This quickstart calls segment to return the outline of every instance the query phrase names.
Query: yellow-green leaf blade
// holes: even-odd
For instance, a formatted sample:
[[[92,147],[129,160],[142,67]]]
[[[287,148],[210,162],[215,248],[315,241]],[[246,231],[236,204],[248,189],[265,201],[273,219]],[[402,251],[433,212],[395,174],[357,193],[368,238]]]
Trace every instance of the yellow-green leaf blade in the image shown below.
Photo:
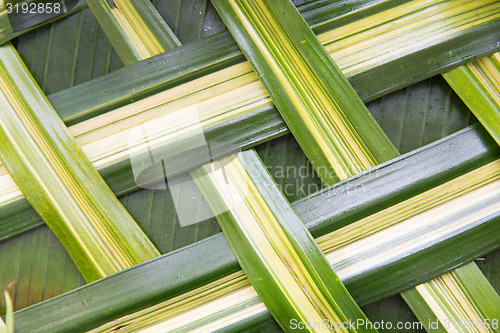
[[[268,309],[285,331],[327,331],[356,332],[356,325],[351,327],[346,324],[353,322],[367,324],[358,330],[364,332],[377,332],[369,326],[368,321],[332,269],[309,233],[286,200],[276,187],[254,151],[246,151],[223,159],[194,171],[192,175],[217,216],[218,220],[242,267]]]
[[[492,136],[500,145],[500,53],[496,53],[452,70],[443,74],[443,76],[454,90],[470,109]]]
[[[70,134],[24,65],[12,45],[8,43],[0,47],[0,104],[2,108],[0,115],[0,136],[2,140],[0,155],[10,174],[29,202],[57,235],[73,259],[86,280],[91,281],[157,256],[158,252],[112,193]]]
[[[288,1],[233,1],[217,0],[214,4],[260,78],[285,121],[325,184],[330,185],[398,155],[397,151],[372,117],[352,87],[293,5]]]
[[[421,321],[430,323],[426,329],[430,332],[500,332],[500,298],[479,269],[474,263],[469,263],[450,272],[402,293],[403,298],[407,301]]]
[[[6,304],[6,308],[5,323],[1,317],[0,318],[0,333],[14,333],[14,324],[13,307],[13,303],[11,298],[8,292],[6,291],[5,290],[4,295]]]
[[[109,1],[101,0],[88,0],[87,4],[94,14],[111,42],[115,50],[125,65],[129,65],[141,60],[148,58],[174,48],[180,46],[181,44],[175,35],[162,18],[149,0],[113,0]]]

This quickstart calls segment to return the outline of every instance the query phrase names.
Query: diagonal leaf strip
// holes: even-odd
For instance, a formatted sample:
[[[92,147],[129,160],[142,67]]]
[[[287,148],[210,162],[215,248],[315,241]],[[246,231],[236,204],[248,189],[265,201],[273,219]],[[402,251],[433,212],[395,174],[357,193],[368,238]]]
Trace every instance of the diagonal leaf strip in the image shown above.
[[[378,142],[377,132],[382,139],[389,142],[364,105],[293,5],[285,1],[289,7],[274,9],[269,3],[237,1],[221,2],[215,1],[214,5],[246,54],[281,114],[324,183],[331,185],[341,177],[346,178],[360,171],[374,165],[374,159],[338,105],[339,97],[347,93],[341,89],[347,85],[352,100],[365,110],[364,126],[374,126],[372,140]],[[292,320],[304,323],[334,323],[341,326],[327,326],[322,329],[356,332],[357,328],[343,327],[347,322],[368,321],[333,271],[318,276],[307,271],[313,265],[329,267],[318,249],[314,252],[313,240],[299,219],[292,212],[288,218],[275,219],[279,215],[284,214],[291,209],[282,203],[273,209],[269,207],[259,214],[259,207],[265,207],[276,197],[286,202],[281,193],[254,201],[245,199],[245,203],[230,203],[232,195],[225,199],[222,193],[226,187],[203,190],[207,182],[224,184],[206,175],[196,181],[214,211],[222,201],[234,217],[226,220],[225,213],[217,215],[220,224],[247,275],[263,301],[283,329],[287,331],[294,330],[290,325]],[[300,49],[278,17],[277,12],[296,22],[294,33],[307,33],[301,43],[314,42],[313,52],[321,50],[314,66],[309,66]],[[241,170],[233,180],[241,185],[237,186],[239,192],[244,191],[245,183],[251,193],[256,193],[253,188],[260,179],[246,179]],[[324,83],[330,77],[322,78],[321,71],[333,72],[334,80],[343,79],[340,84],[330,86]],[[321,285],[332,291],[318,298],[312,290],[321,289]],[[254,214],[233,215],[238,208]],[[217,202],[212,199],[216,192],[223,198]],[[302,132],[312,135],[312,139],[303,138]],[[330,68],[322,68],[321,63],[331,64]],[[291,230],[287,230],[285,223],[290,223]],[[306,325],[305,330],[316,330]],[[377,331],[366,327],[366,331]],[[274,281],[268,284],[262,280]],[[386,159],[390,158],[389,150]],[[306,287],[310,283],[310,290]]]
[[[465,17],[455,17],[453,23],[466,30],[455,31],[457,27],[445,27],[455,29],[453,34],[449,33],[440,22],[451,19],[443,11],[448,4],[441,2],[434,5],[430,4],[422,10],[414,12],[414,6],[409,8],[391,5],[387,11],[387,17],[403,17],[394,21],[389,19],[383,26],[386,33],[377,37],[390,44],[384,44],[385,55],[369,61],[371,67],[367,70],[364,62],[372,57],[370,50],[358,49],[352,51],[358,55],[354,63],[344,55],[342,45],[351,45],[350,39],[358,40],[365,31],[338,31],[340,38],[332,43],[327,38],[323,41],[331,49],[340,66],[364,99],[373,97],[401,85],[394,85],[395,79],[406,83],[423,78],[421,73],[429,71],[429,76],[444,65],[443,70],[454,64],[463,61],[457,54],[472,56],[478,52],[482,54],[490,49],[488,39],[484,40],[485,35],[496,40],[495,20],[494,15],[487,23],[484,31],[480,24],[472,26],[465,25],[470,19],[478,16],[476,10],[483,10],[481,6],[473,8]],[[228,62],[239,61],[234,45],[225,42],[229,36],[222,34],[214,39],[208,37],[205,42],[216,45],[213,56],[205,57],[205,62],[193,61],[192,56],[199,55],[199,50],[214,50],[202,41],[181,47],[166,57],[162,56],[120,70],[107,76],[69,90],[62,94],[57,94],[51,100],[56,106],[57,111],[63,113],[69,109],[76,112],[82,108],[91,112],[102,112],[140,97],[143,93],[159,90],[166,84],[171,87],[215,66],[227,66]],[[246,107],[239,107],[233,112],[223,113],[226,117],[224,122],[215,124],[211,121],[204,125],[207,136],[215,141],[228,141],[227,134],[232,133],[231,140],[236,141],[240,147],[245,148],[285,133],[286,128],[264,93],[261,97],[265,104],[247,103]],[[2,222],[7,223],[14,234],[21,230],[39,225],[40,221],[30,211],[26,212],[27,203],[20,196],[15,201],[11,196],[18,192],[15,188],[3,190],[2,203],[7,196],[13,205],[2,205],[7,213],[2,215]],[[108,154],[98,156],[110,163],[103,165],[96,164],[99,171],[105,176],[113,190],[118,194],[137,189],[134,179],[123,182],[124,173],[129,172],[127,160],[111,158]],[[76,132],[72,132],[83,147],[86,140],[94,141],[100,139],[99,133],[112,133],[111,127],[106,131],[99,128],[111,125],[108,120],[118,126],[123,122],[122,116],[141,109],[142,101],[133,104],[128,108],[119,108],[116,113],[121,117],[98,117],[86,125],[86,131],[94,132],[88,139],[84,139]],[[427,13],[429,7],[440,13],[432,25],[443,27],[430,33],[402,40],[398,34],[400,24],[405,25],[408,18],[423,22],[422,13]],[[363,21],[355,26],[363,26],[371,22],[372,10],[370,6],[358,12],[359,7],[354,9],[356,16],[351,19]],[[184,95],[165,101],[163,95],[151,96],[150,103],[156,103],[160,100],[164,110],[176,109],[172,104]],[[217,79],[209,75],[204,82],[210,82],[209,86],[190,96],[197,99],[203,91],[217,90],[219,85],[213,81]],[[207,162],[195,158],[179,165],[185,166],[178,171],[186,171]],[[443,43],[434,44],[429,48],[417,43],[424,37],[431,40],[439,36],[438,40]],[[173,60],[177,58],[191,60],[179,73],[179,63]],[[342,11],[337,10],[330,13],[337,21],[343,22]],[[19,218],[29,225],[21,225],[15,220],[18,212],[27,214],[26,218]],[[222,119],[221,112],[227,109],[215,110],[210,120]],[[110,142],[102,138],[104,142],[96,143],[96,147],[111,147]],[[220,72],[214,76],[227,79],[229,72]],[[451,57],[448,50],[440,56],[435,54],[454,46]],[[475,38],[473,44],[464,42],[472,33]],[[401,68],[411,68],[402,72],[401,76],[392,77]],[[306,15],[310,20],[315,21],[314,15]],[[94,156],[89,156],[94,163],[98,160]],[[249,84],[248,88],[254,89],[256,85]],[[222,105],[224,100],[218,100],[217,105]],[[415,52],[420,56],[414,57],[410,52]],[[89,100],[88,95],[97,97]],[[394,13],[404,9],[404,13]],[[225,52],[229,49],[229,59]],[[230,81],[234,84],[241,84],[236,81]],[[166,71],[165,66],[173,69]],[[200,81],[191,81],[198,85]],[[237,97],[246,96],[240,93]],[[193,87],[189,82],[186,86]],[[469,45],[475,45],[468,50]],[[165,82],[165,76],[170,79]],[[112,154],[117,157],[122,155]]]
[[[159,254],[158,252],[109,189],[86,156],[76,144],[64,125],[34,81],[12,45],[9,43],[0,47],[0,80],[1,90],[0,101],[4,111],[0,114],[2,145],[0,155],[5,165],[29,202],[52,229],[66,248],[87,281],[92,281],[152,258]]]
[[[443,76],[459,96],[493,137],[499,145],[500,143],[500,52],[466,64],[443,74]]]
[[[397,156],[397,152],[371,115],[337,66],[292,4],[282,1],[279,5],[257,1],[249,2],[237,1],[231,2],[215,1],[214,4],[249,60],[285,121],[325,184],[331,185],[340,179],[344,179],[368,168]],[[277,13],[285,13],[280,21]],[[375,147],[387,147],[381,150]]]
[[[292,330],[291,323],[316,323],[322,325],[322,329],[328,330],[334,327],[339,331],[356,332],[350,329],[338,329],[345,323],[361,321],[366,323],[367,319],[353,300],[330,266],[303,224],[291,208],[277,188],[254,151],[249,151],[228,157],[196,170],[191,174],[211,206],[227,211],[219,214],[217,218],[243,269],[269,310],[286,332]],[[223,172],[213,172],[214,166]],[[375,331],[367,328],[367,332]]]
[[[113,0],[109,1],[99,0],[88,0],[87,4],[92,11],[122,61],[125,65],[129,65],[141,60],[143,60],[172,49],[181,45],[178,39],[162,18],[150,1],[146,0]]]

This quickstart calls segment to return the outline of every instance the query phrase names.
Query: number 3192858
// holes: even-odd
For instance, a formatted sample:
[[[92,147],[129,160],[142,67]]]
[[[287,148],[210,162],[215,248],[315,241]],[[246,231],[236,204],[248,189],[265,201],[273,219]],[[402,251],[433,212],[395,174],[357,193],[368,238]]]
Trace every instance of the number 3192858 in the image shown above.
[[[6,4],[7,13],[26,14],[39,14],[48,13],[46,14],[55,13],[62,13],[62,8],[60,3],[48,3],[31,3],[15,4],[13,5],[9,3]]]

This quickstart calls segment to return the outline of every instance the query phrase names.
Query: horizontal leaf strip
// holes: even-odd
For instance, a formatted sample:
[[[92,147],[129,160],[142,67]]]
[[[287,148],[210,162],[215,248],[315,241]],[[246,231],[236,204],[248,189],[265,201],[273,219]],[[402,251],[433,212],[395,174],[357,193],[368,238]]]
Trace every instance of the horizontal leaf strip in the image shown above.
[[[496,160],[465,175],[450,181],[427,191],[425,195],[413,197],[397,205],[373,214],[365,218],[317,239],[323,251],[328,252],[344,246],[402,222],[410,217],[423,213],[428,210],[436,208],[440,206],[492,183],[498,184],[500,180],[500,160]]]
[[[419,49],[424,45],[432,45],[441,39],[453,36],[475,28],[491,20],[497,20],[500,16],[500,4],[486,1],[471,2],[459,0],[455,8],[449,9],[450,1],[445,1],[424,11],[430,14],[422,16],[420,12],[412,13],[398,21],[388,21],[382,26],[365,31],[364,26],[370,26],[370,22],[379,16],[366,18],[347,26],[335,29],[318,37],[346,75],[350,75],[354,72],[362,72],[378,63],[385,63],[395,57],[386,51],[387,49],[398,48],[402,54],[409,54],[413,51]],[[443,17],[446,23],[433,20],[437,17]],[[403,37],[407,40],[414,40],[411,44],[404,43]],[[377,15],[385,18],[386,11]],[[450,14],[461,13],[456,16]]]

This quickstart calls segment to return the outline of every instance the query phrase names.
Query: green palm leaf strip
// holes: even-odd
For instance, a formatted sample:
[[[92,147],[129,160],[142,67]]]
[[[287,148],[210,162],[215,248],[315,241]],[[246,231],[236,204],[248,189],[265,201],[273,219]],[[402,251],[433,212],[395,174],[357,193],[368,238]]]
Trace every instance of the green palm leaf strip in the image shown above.
[[[276,186],[254,151],[249,151],[230,156],[196,170],[191,174],[213,210],[218,213],[217,218],[242,268],[268,309],[285,331],[293,331],[299,327],[301,331],[318,331],[357,332],[357,329],[349,327],[349,323],[368,321],[328,263],[310,234]],[[376,332],[376,330],[364,327],[359,331],[368,332]]]
[[[372,291],[394,290],[394,280],[385,280],[394,269],[367,277],[367,272],[376,271],[385,266],[391,266],[401,257],[420,250],[431,242],[438,242],[462,233],[469,228],[499,215],[498,204],[500,197],[500,160],[496,160],[463,175],[357,221],[317,238],[316,242],[341,281],[358,283],[357,298],[363,298]],[[210,283],[147,308],[113,320],[97,328],[91,332],[112,332],[119,328],[125,332],[156,332],[169,329],[173,331],[187,331],[191,330],[210,331],[235,329],[252,318],[266,313],[266,308],[243,272],[238,271]],[[221,213],[219,218],[224,226],[232,216],[245,214],[246,203],[224,212],[228,204],[239,203],[235,194],[227,190],[217,191],[222,187],[233,183],[234,174],[230,174],[225,165],[219,166],[216,161],[215,167],[205,166],[193,172],[195,180],[202,185],[202,191],[210,192],[207,198],[213,202],[214,211]],[[253,195],[252,188],[259,186],[275,189],[272,183],[255,178],[250,182],[241,182],[241,195]],[[243,159],[222,159],[248,168],[247,175],[258,169],[245,151]],[[293,206],[307,217],[308,206]],[[366,282],[363,278],[382,282],[364,287]],[[479,304],[492,304],[493,297],[487,297]],[[477,284],[477,288],[491,290],[491,286]],[[405,267],[414,267],[415,262],[406,262]],[[226,196],[226,204],[219,200],[222,195]],[[457,244],[456,251],[462,251],[463,247]],[[408,274],[415,275],[414,269],[409,269]],[[231,223],[229,228],[237,228],[237,224]],[[240,239],[238,244],[245,244],[244,240]],[[220,179],[215,185],[214,178]],[[428,321],[421,318],[424,325]],[[361,304],[367,304],[366,298]],[[235,249],[236,256],[240,250]],[[265,177],[270,177],[263,171]]]
[[[500,332],[500,298],[493,288],[482,274],[477,265],[470,263],[431,281],[416,287],[401,294],[411,307],[417,316],[426,326],[427,332]],[[478,298],[482,302],[477,302]]]
[[[10,1],[0,1],[0,45],[20,35],[43,25],[67,16],[80,10],[86,7],[85,0],[57,0],[53,1],[29,0],[10,0]]]
[[[500,52],[466,64],[443,74],[443,76],[459,96],[493,137],[499,145],[500,143]]]
[[[474,262],[466,265],[422,284],[401,294],[428,331],[433,332],[470,332],[498,332],[498,325],[493,324],[499,320],[500,298]],[[380,227],[386,227],[393,223],[400,223],[401,219],[408,219],[406,228],[423,227],[418,219],[427,219],[430,224],[438,225],[447,219],[456,227],[473,216],[487,219],[498,212],[500,163],[496,161],[484,167],[479,168],[469,174],[476,176],[468,178],[461,177],[447,183],[446,187],[440,186],[427,192],[433,199],[416,197],[406,201],[405,205],[397,207],[398,211],[388,216],[387,210],[374,214],[371,218],[379,216]],[[356,230],[363,230],[363,235],[371,233],[363,226],[358,226],[354,223],[343,229],[344,237],[356,239]],[[355,257],[359,264],[369,265],[373,258],[366,260],[362,257]],[[337,238],[340,244],[345,246],[345,241]],[[396,240],[391,247],[393,249],[398,246]],[[471,204],[475,206],[474,210],[469,210]],[[442,232],[450,232],[446,227]],[[351,252],[357,250],[352,247]],[[456,215],[453,211],[461,213]]]
[[[288,1],[271,2],[263,1],[222,1],[213,1],[216,8],[253,67],[287,125],[309,159],[319,176],[326,185],[332,185],[340,179],[344,179],[398,155],[397,151],[380,128],[350,84],[293,5]]]
[[[11,299],[8,293],[4,291],[4,295],[6,304],[6,310],[5,323],[1,317],[0,318],[0,333],[14,333],[14,323],[13,308],[13,304]]]
[[[498,332],[493,324],[499,318],[500,298],[474,262],[464,266],[422,284],[401,294],[410,307],[429,332],[456,332],[455,328],[460,327],[459,332]],[[461,177],[426,192],[429,198],[417,196],[393,208],[398,210],[386,209],[366,219],[376,219],[381,224],[373,226],[373,231],[385,228],[390,231],[392,223],[400,223],[405,220],[400,226],[407,224],[404,228],[421,228],[427,223],[427,228],[432,229],[431,225],[438,225],[448,219],[456,228],[466,220],[472,218],[488,218],[498,212],[500,164],[496,161],[469,173],[469,177]],[[359,230],[363,230],[363,237],[369,237],[372,231],[368,230],[361,220],[342,229],[341,233],[348,239],[355,239],[359,237]],[[361,265],[369,265],[375,261],[372,257],[367,260],[361,256],[356,256],[354,260]],[[340,237],[328,242],[333,248],[346,245],[345,241]],[[407,240],[398,240],[386,245],[395,251],[399,242]],[[342,250],[351,252],[360,250],[353,247]],[[339,260],[343,259],[341,254],[333,252]],[[448,233],[451,229],[445,228],[441,232]],[[427,219],[426,223],[421,223],[419,219]],[[480,330],[470,329],[472,325]],[[470,205],[475,206],[474,210],[470,210]],[[371,246],[377,243],[372,239]],[[357,243],[358,248],[364,245]],[[422,238],[424,242],[430,240]]]
[[[329,186],[336,181],[334,174],[340,179],[344,179],[384,161],[398,156],[398,152],[376,123],[345,77],[335,64],[304,20],[289,1],[275,2],[268,1],[222,0],[215,0],[214,3],[219,13],[252,65],[280,113],[324,183]],[[476,299],[476,303],[480,304],[484,299]],[[482,282],[491,287],[485,278]],[[447,299],[438,293],[436,297]],[[475,274],[482,275],[478,269]],[[451,299],[449,307],[454,305]],[[478,318],[471,317],[472,322]]]
[[[74,140],[30,74],[12,45],[8,43],[0,47],[0,78],[1,90],[0,101],[2,109],[0,116],[1,158],[16,184],[30,203],[62,242],[86,280],[92,281],[152,258],[160,254],[119,202]]]
[[[92,11],[122,61],[125,65],[129,65],[141,60],[146,59],[181,45],[178,39],[162,18],[150,1],[146,0],[90,0],[86,3]]]

